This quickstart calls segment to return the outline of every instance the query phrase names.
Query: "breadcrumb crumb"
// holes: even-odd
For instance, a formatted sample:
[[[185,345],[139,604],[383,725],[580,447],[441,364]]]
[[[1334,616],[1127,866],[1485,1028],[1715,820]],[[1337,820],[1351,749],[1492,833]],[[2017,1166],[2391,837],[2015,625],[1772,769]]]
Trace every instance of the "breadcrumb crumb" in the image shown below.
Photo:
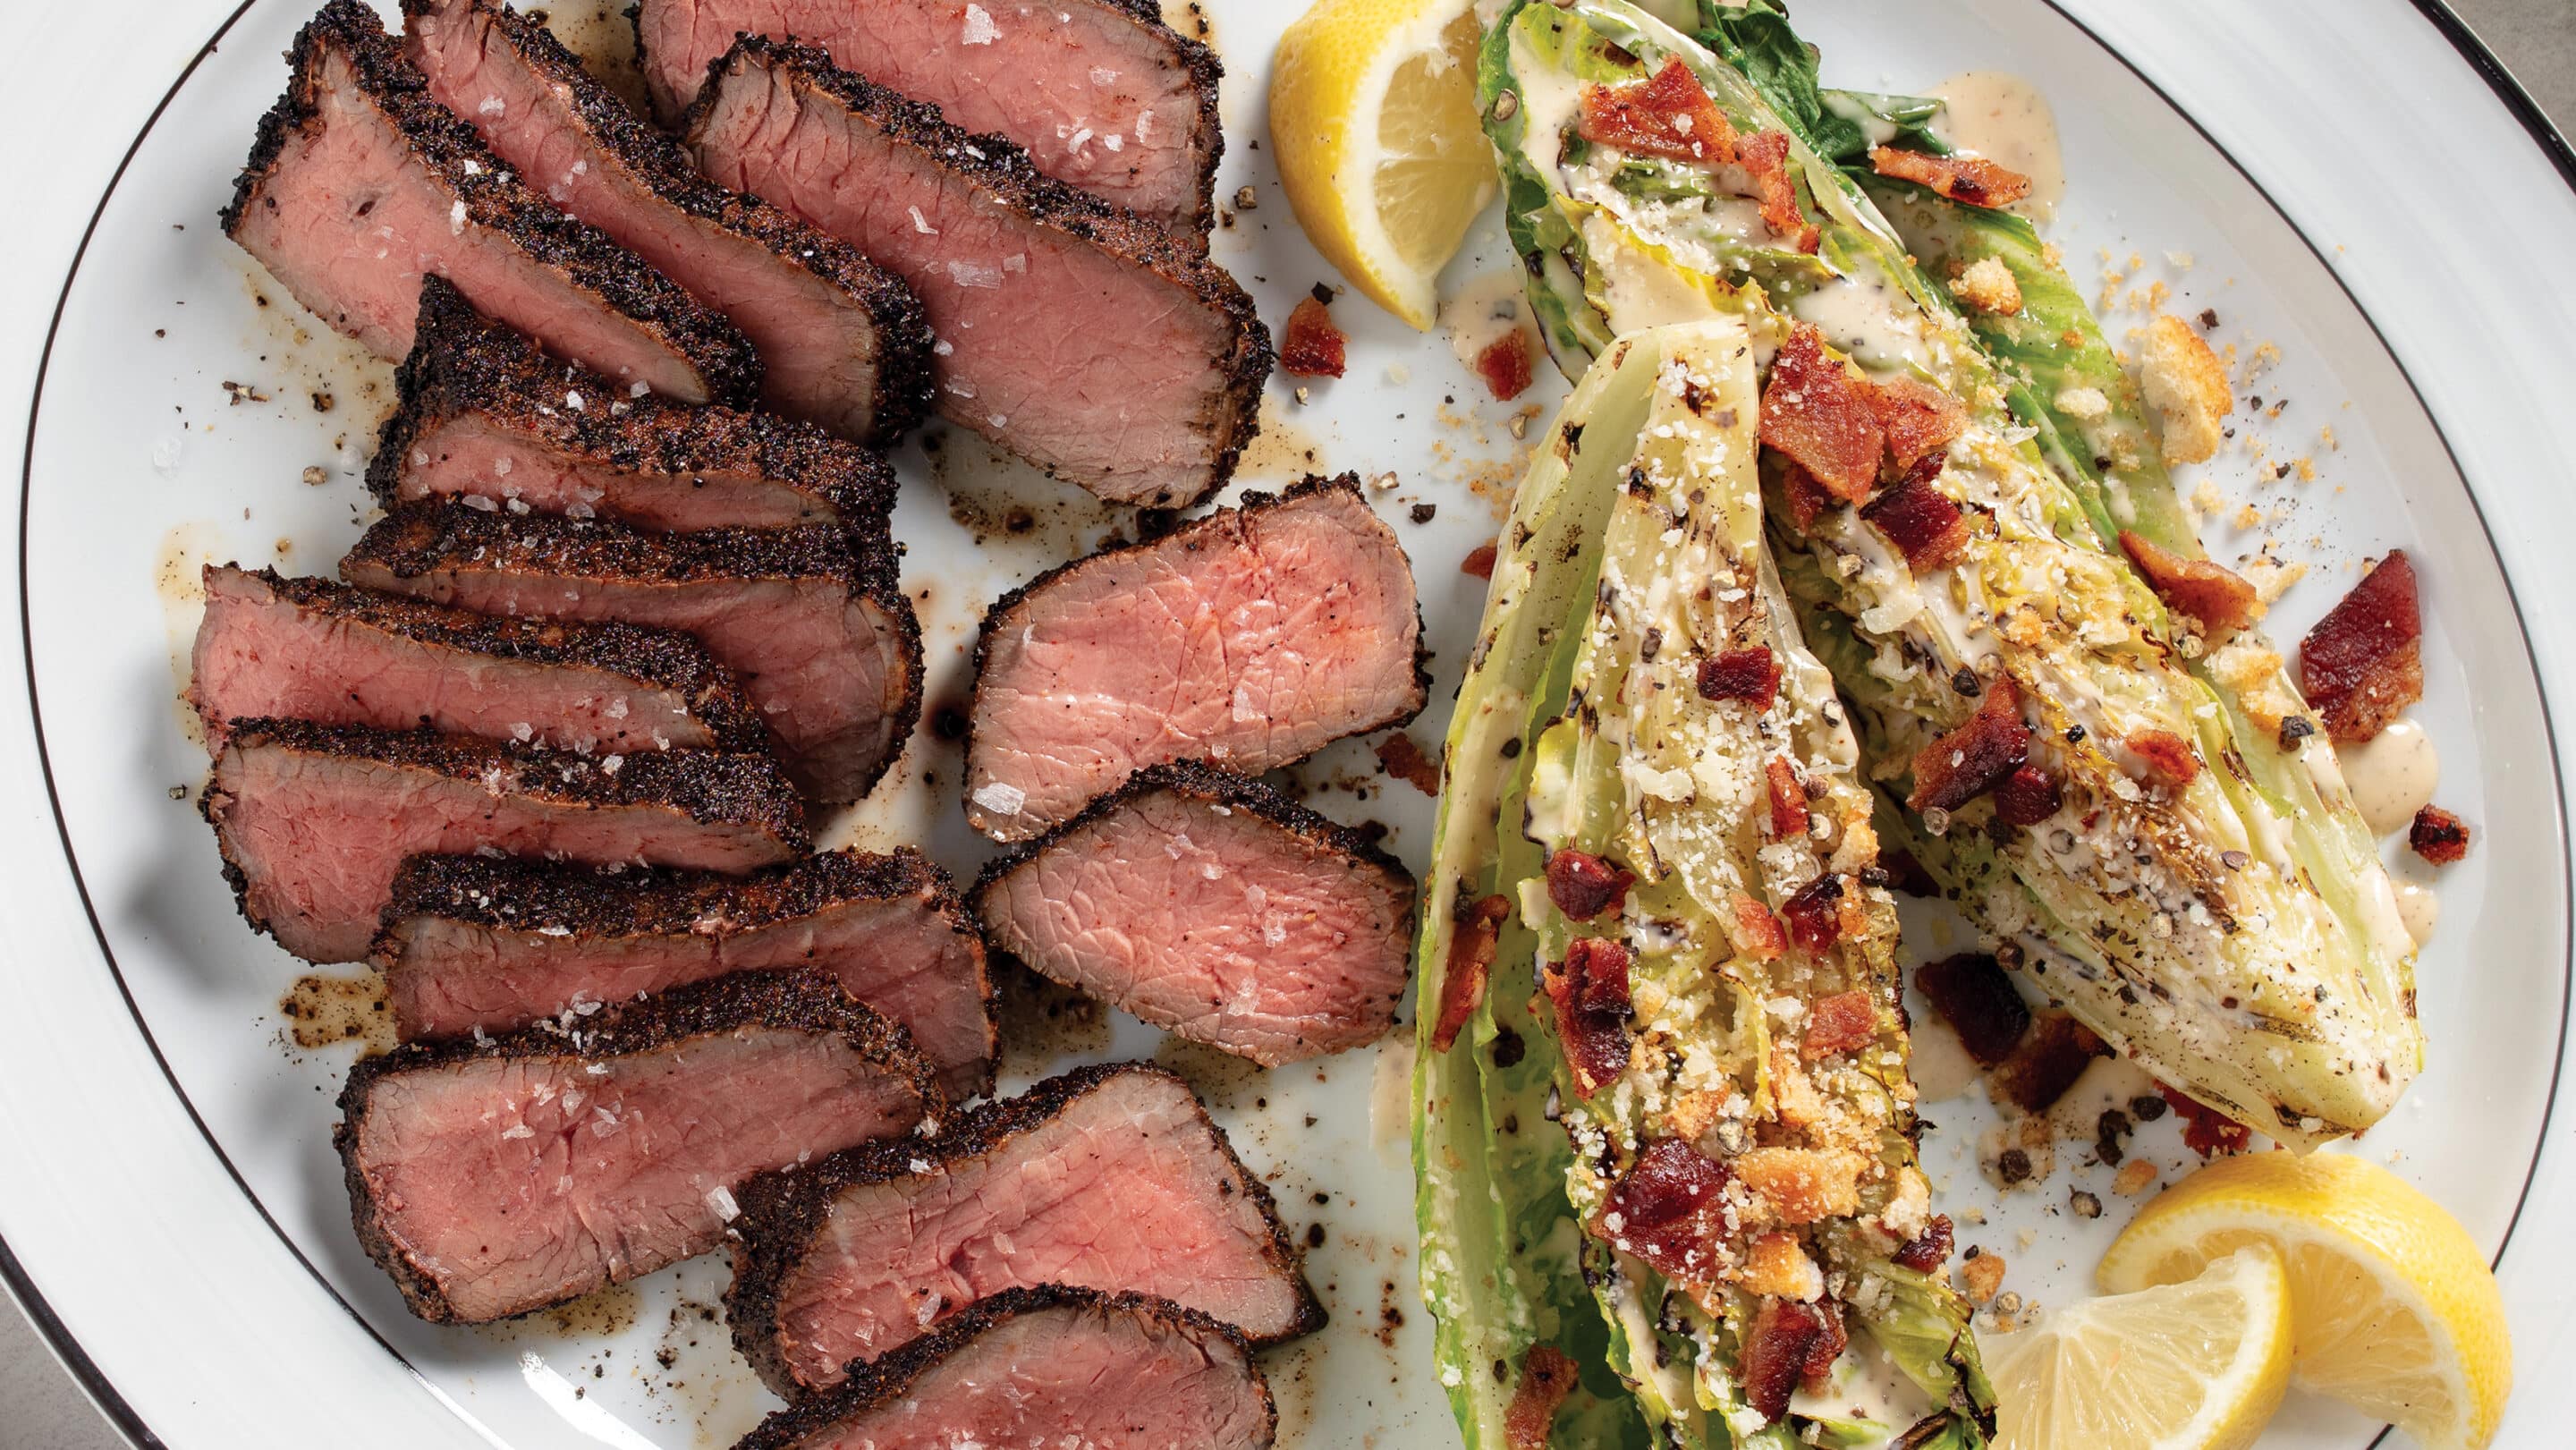
[[[1952,290],[1964,304],[1981,312],[1997,315],[2016,315],[2023,307],[2023,297],[2016,277],[1999,257],[1987,257],[1966,268],[1952,284]]]
[[[2222,439],[2222,421],[2234,408],[2225,370],[2203,339],[2182,318],[2159,313],[2148,326],[2140,353],[2140,372],[2144,398],[2157,417],[2163,457],[2168,464],[2201,463],[2215,455]]]

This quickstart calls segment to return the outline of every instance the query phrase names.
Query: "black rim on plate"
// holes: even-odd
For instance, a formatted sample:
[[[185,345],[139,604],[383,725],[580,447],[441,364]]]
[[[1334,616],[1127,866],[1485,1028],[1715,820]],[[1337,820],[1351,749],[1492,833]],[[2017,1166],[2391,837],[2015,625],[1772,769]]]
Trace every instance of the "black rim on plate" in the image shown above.
[[[161,96],[122,155],[93,208],[52,309],[30,403],[20,496],[20,621],[33,733],[56,831],[100,952],[140,1035],[166,1081],[215,1158],[288,1253],[343,1310],[415,1377],[426,1379],[330,1282],[279,1225],[212,1133],[175,1074],[133,997],[90,898],[54,781],[35,674],[33,628],[25,565],[35,443],[52,351],[73,286],[106,210],[133,161],[186,83],[258,0],[240,0]],[[0,1240],[0,1278],[36,1329],[113,1426],[132,1444],[156,1449],[166,1444],[145,1422],[55,1314],[5,1240]],[[2410,1],[2481,79],[2570,186],[2576,191],[2576,150],[2512,74],[2444,0]],[[2467,480],[2438,418],[2375,320],[2306,232],[2189,112],[2057,0],[2043,0],[2049,8],[2122,66],[2186,123],[2255,190],[2327,270],[2407,384],[2461,478]],[[2562,981],[2559,1040],[2533,1159],[2493,1261],[2499,1264],[2520,1223],[2555,1116],[2576,975]],[[2498,572],[2514,602],[2517,625],[2536,685],[2543,679],[2511,577],[2497,557]],[[2554,779],[2565,791],[2549,698],[2544,688],[2541,702]],[[2473,486],[2465,491],[2493,555],[2493,537]],[[2562,884],[2563,898],[2576,910],[2576,879]],[[2565,836],[2568,823],[2562,819],[2562,857],[2576,870]],[[2377,1447],[2389,1434],[2385,1428],[2369,1444]]]

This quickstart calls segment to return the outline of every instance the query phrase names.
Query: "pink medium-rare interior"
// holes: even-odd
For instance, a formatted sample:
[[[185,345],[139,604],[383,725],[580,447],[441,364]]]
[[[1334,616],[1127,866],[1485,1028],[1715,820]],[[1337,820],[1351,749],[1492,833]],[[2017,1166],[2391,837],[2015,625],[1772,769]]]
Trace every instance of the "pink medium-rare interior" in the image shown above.
[[[495,153],[519,169],[524,181],[570,214],[600,229],[729,319],[750,339],[762,363],[762,398],[772,408],[859,439],[869,434],[876,391],[878,336],[866,302],[752,239],[682,210],[663,198],[580,121],[568,99],[556,93],[482,13],[460,0],[452,0],[443,13],[414,13],[407,22],[406,47],[441,101],[474,124]]]
[[[1295,1330],[1304,1304],[1293,1270],[1270,1257],[1271,1229],[1227,1165],[1215,1131],[1184,1085],[1155,1073],[1109,1078],[1047,1121],[988,1153],[939,1172],[851,1188],[838,1196],[808,1250],[780,1284],[776,1313],[783,1357],[798,1382],[819,1388],[838,1382],[849,1360],[881,1354],[977,1299],[1006,1288],[1052,1283],[1163,1296],[1267,1339]]]
[[[984,199],[982,189],[828,97],[799,90],[771,71],[754,67],[721,82],[721,100],[693,134],[701,166],[721,184],[755,192],[850,242],[905,279],[921,298],[938,341],[938,402],[944,415],[1118,501],[1194,495],[1211,465],[1225,379],[1217,363],[1231,348],[1211,313],[1189,290]]]
[[[410,350],[423,275],[435,272],[456,282],[485,311],[591,369],[685,401],[705,402],[708,391],[695,366],[519,250],[515,243],[468,218],[460,201],[412,151],[390,118],[359,88],[350,59],[337,49],[325,49],[318,67],[318,116],[291,136],[243,219],[237,236],[303,304],[330,325],[391,360]]]
[[[772,529],[835,521],[835,513],[812,495],[752,472],[720,470],[673,474],[637,470],[568,455],[542,441],[484,414],[464,413],[448,416],[414,437],[395,486],[398,499],[406,501],[445,496],[479,497],[506,506],[513,500],[535,511],[579,518],[602,517],[656,530],[688,531],[731,526]]]
[[[459,1318],[476,1321],[508,1315],[634,1277],[718,1246],[728,1217],[722,1193],[754,1174],[911,1128],[923,1106],[908,1084],[866,1060],[837,1034],[745,1027],[626,1057],[481,1059],[379,1079],[358,1122],[357,1159],[389,1237],[437,1282]]]

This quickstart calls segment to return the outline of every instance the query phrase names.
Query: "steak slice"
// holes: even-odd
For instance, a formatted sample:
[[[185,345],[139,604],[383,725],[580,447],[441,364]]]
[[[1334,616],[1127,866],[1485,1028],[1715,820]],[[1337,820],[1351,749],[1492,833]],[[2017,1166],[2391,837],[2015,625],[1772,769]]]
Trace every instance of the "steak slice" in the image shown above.
[[[1196,247],[1036,171],[1016,145],[951,126],[936,109],[834,68],[820,49],[747,35],[718,63],[690,115],[689,144],[701,167],[720,184],[757,193],[856,245],[901,275],[922,298],[939,341],[939,406],[950,419],[1114,503],[1185,507],[1222,485],[1255,427],[1259,393],[1272,361],[1270,339],[1243,290]]]
[[[1358,836],[1258,782],[1195,764],[1150,767],[1033,846],[991,863],[975,889],[974,907],[992,942],[1051,979],[1072,986],[1172,1032],[1271,1066],[1344,1050],[1375,1039],[1390,1029],[1409,974],[1414,881],[1405,867]]]
[[[1347,476],[1329,483],[1311,479],[1278,497],[1258,493],[1151,542],[1109,549],[1040,576],[996,602],[983,619],[966,767],[968,819],[987,835],[1006,842],[1033,839],[1148,765],[1201,758],[1249,774],[1292,763],[1335,739],[1408,719],[1422,708],[1427,691],[1414,580],[1401,547]]]
[[[421,277],[435,273],[459,282],[491,313],[621,384],[692,401],[748,402],[760,372],[751,346],[732,324],[601,233],[570,218],[522,182],[483,145],[473,128],[438,104],[369,8],[355,0],[331,0],[296,36],[288,89],[266,115],[222,220],[225,230],[326,324],[392,359],[409,351]]]
[[[738,33],[800,39],[829,52],[838,66],[937,107],[962,129],[999,135],[1026,149],[1038,170],[1184,235],[1204,236],[1211,225],[1213,176],[1224,145],[1216,106],[1221,69],[1213,50],[1166,27],[1153,0],[989,0],[980,24],[955,6],[926,0],[642,0],[634,16],[641,67],[657,110],[666,121],[678,119]]]
[[[898,483],[883,461],[871,452],[773,414],[624,396],[604,379],[546,356],[533,341],[480,315],[455,286],[435,277],[424,279],[414,344],[396,373],[399,407],[385,422],[367,480],[384,506],[428,498],[459,497],[479,507],[603,518],[651,530],[695,530],[731,526],[774,529],[833,523],[864,538],[883,533]]]
[[[1274,1443],[1277,1415],[1266,1380],[1239,1334],[1207,1316],[1154,1297],[1045,1286],[1007,1290],[974,1304],[929,1333],[870,1363],[853,1364],[841,1386],[764,1420],[735,1450],[866,1450],[870,1447],[1079,1446],[1089,1450],[1267,1450]]]
[[[838,1384],[851,1360],[882,1355],[975,1301],[1008,1288],[1050,1283],[1161,1295],[1234,1326],[1259,1345],[1319,1328],[1323,1317],[1261,1181],[1245,1170],[1184,1081],[1141,1064],[1091,1066],[1050,1080],[1022,1095],[957,1114],[936,1141],[858,1149],[786,1174],[765,1175],[741,1187],[735,1279],[725,1298],[737,1346],[781,1393]]]
[[[989,1089],[996,1049],[994,1005],[983,949],[947,876],[914,850],[883,856],[837,850],[737,879],[698,873],[628,871],[612,877],[587,868],[469,856],[415,857],[398,876],[370,957],[384,974],[396,1028],[405,1040],[505,1032],[596,1003],[621,1001],[736,972],[822,968],[834,973],[847,993],[906,1026],[953,1101]]]
[[[267,716],[388,729],[424,728],[588,753],[618,754],[673,748],[764,749],[766,733],[730,673],[688,636],[613,622],[592,625],[492,618],[318,579],[208,564],[203,571],[207,607],[194,641],[191,695],[213,749],[221,749],[231,720]]]
[[[485,0],[404,0],[406,53],[425,75],[432,93],[475,127],[492,150],[569,214],[600,229],[731,320],[758,350],[763,405],[861,442],[896,435],[923,416],[931,397],[928,326],[911,291],[856,250],[766,203],[710,184],[675,141],[643,122],[535,20]]]
[[[290,951],[318,964],[363,960],[401,863],[410,855],[488,850],[597,863],[647,864],[739,873],[791,859],[808,847],[799,801],[767,755],[690,751],[588,756],[500,744],[430,731],[398,732],[279,719],[236,719],[199,804],[217,839],[243,916]]]
[[[544,1308],[717,1248],[734,1213],[732,1188],[752,1175],[867,1142],[905,1135],[945,1111],[930,1070],[900,1027],[846,997],[828,973],[746,973],[601,1011],[571,1026],[430,1046],[415,1044],[358,1063],[340,1097],[342,1120],[335,1131],[358,1237],[419,1317],[434,1322],[482,1323]]]
[[[882,521],[866,538],[825,526],[773,531],[721,529],[681,534],[644,533],[603,522],[478,510],[453,503],[402,506],[372,527],[340,565],[349,581],[500,616],[584,620],[613,619],[692,634],[735,673],[767,723],[790,776],[813,799],[840,803],[861,798],[900,751],[918,716],[923,666],[918,624],[897,583],[893,548]]]

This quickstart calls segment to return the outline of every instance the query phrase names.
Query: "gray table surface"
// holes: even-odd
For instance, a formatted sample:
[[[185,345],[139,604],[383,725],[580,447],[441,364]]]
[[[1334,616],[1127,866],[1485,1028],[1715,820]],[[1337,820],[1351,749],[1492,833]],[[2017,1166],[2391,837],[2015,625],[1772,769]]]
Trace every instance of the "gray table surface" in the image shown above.
[[[0,1450],[119,1450],[125,1443],[96,1410],[15,1305],[0,1294]],[[2502,59],[2562,129],[2576,135],[2576,0],[2452,0],[2453,6]]]

